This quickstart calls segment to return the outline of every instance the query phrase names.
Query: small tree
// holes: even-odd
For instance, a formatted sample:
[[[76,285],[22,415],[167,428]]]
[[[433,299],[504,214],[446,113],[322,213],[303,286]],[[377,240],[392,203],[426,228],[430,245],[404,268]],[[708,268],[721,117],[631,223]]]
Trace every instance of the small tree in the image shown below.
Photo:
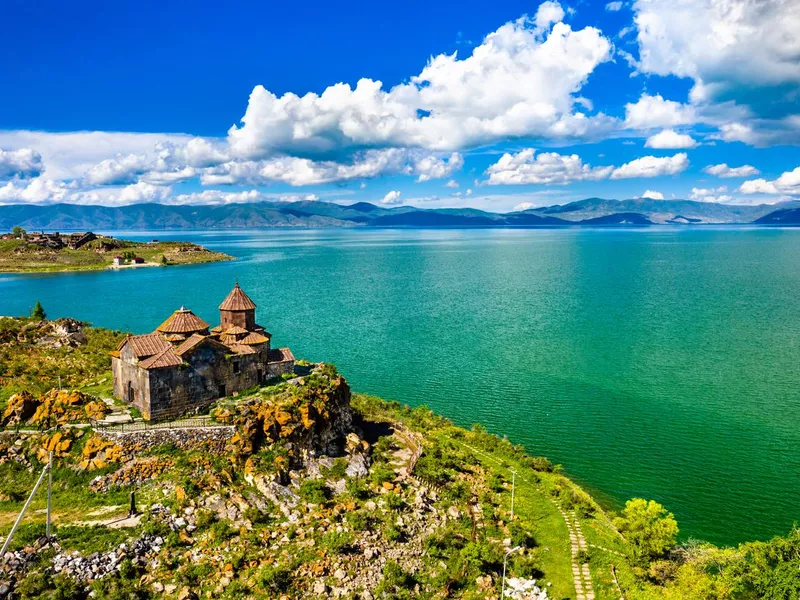
[[[161,260],[161,264],[163,265],[167,265],[168,263],[168,261],[165,255],[162,255]]]
[[[15,226],[12,230],[12,234],[17,238],[21,238],[26,234],[26,230],[19,226]]]
[[[668,512],[662,505],[652,500],[635,498],[627,502],[621,517],[615,519],[615,523],[631,544],[635,560],[646,562],[664,555],[666,551],[674,546],[678,532],[678,525],[673,514]]]
[[[46,320],[47,316],[40,302],[38,300],[35,305],[31,314],[31,318],[38,320]]]

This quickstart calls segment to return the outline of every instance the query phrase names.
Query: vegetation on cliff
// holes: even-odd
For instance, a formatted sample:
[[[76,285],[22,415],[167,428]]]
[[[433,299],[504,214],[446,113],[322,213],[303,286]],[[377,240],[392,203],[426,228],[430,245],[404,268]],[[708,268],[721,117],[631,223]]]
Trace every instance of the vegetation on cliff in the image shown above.
[[[274,383],[216,404],[203,428],[92,429],[81,423],[94,394],[22,390],[37,382],[36,371],[21,366],[19,377],[7,376],[3,383],[19,394],[5,409],[15,416],[24,404],[40,400],[34,410],[54,426],[43,432],[7,429],[0,439],[0,536],[8,532],[51,449],[55,455],[53,503],[56,540],[43,540],[45,495],[38,495],[0,570],[0,597],[29,598],[201,598],[499,598],[504,559],[509,551],[507,573],[516,583],[511,598],[575,598],[577,586],[599,599],[790,599],[800,595],[800,533],[728,549],[692,541],[677,542],[676,519],[656,502],[634,499],[617,515],[609,513],[551,463],[476,426],[466,431],[423,407],[413,408],[350,392],[347,382],[331,365],[313,365],[299,378]],[[61,358],[84,366],[76,382],[93,383],[106,376],[107,364],[87,359],[117,334],[86,329],[84,343],[60,346]],[[17,332],[0,343],[7,353],[36,362],[55,350],[18,334],[31,322],[19,321]],[[129,492],[134,488],[142,516],[126,520]]]

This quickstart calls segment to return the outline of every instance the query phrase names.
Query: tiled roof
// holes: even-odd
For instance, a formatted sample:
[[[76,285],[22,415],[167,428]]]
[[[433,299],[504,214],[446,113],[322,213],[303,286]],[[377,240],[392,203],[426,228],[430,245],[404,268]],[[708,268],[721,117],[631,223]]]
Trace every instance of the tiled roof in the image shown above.
[[[171,345],[158,354],[151,357],[139,363],[139,367],[146,369],[151,369],[172,367],[182,365],[183,361],[175,353]]]
[[[268,356],[268,362],[281,362],[294,361],[295,358],[289,348],[278,348],[276,349],[271,349]]]
[[[238,281],[230,293],[219,307],[220,310],[237,311],[252,310],[256,309],[256,305],[239,286]]]
[[[182,344],[175,349],[175,353],[179,356],[183,357],[182,356],[193,349],[202,342],[207,339],[206,337],[198,334],[192,334],[189,338],[185,340]]]
[[[246,345],[237,344],[233,344],[228,347],[238,355],[243,355],[256,354],[256,350],[251,347]]]
[[[130,336],[120,345],[129,344],[132,352],[136,358],[140,359],[149,357],[157,354],[172,346],[158,333],[142,335]]]
[[[209,325],[189,310],[182,307],[182,308],[176,311],[158,327],[157,331],[164,333],[193,333],[203,331],[208,329]]]
[[[181,342],[185,340],[187,335],[183,334],[178,334],[172,333],[174,334],[168,334],[164,335],[164,339],[169,342]]]
[[[249,331],[237,325],[233,325],[223,332],[226,335],[236,335],[247,334]]]
[[[264,335],[255,332],[251,332],[246,336],[238,342],[242,344],[252,345],[256,345],[266,343],[270,340],[269,334]]]

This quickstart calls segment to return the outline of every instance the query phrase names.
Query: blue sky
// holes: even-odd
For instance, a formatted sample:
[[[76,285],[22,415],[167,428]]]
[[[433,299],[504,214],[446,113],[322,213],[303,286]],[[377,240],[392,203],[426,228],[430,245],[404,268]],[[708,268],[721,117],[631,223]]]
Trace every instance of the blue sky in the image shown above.
[[[119,205],[144,202],[196,204],[299,199],[417,205],[422,207],[467,206],[499,211],[561,203],[590,196],[680,198],[729,203],[774,203],[800,197],[800,0],[773,0],[762,4],[724,0],[638,0],[634,2],[518,2],[404,3],[390,6],[379,3],[242,3],[222,7],[209,3],[7,2],[0,50],[8,68],[0,69],[0,203],[73,203]]]

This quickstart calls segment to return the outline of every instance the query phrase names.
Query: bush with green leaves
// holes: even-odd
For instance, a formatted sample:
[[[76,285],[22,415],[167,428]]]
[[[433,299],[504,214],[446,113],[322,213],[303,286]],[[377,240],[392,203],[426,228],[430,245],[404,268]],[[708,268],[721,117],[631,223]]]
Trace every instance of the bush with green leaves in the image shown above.
[[[333,555],[345,554],[351,551],[355,538],[351,532],[341,532],[333,531],[325,534],[319,539],[318,546]]]
[[[299,495],[305,502],[313,504],[323,504],[330,498],[330,492],[322,480],[306,479],[299,485]]]
[[[351,478],[346,480],[346,491],[354,500],[365,500],[370,497],[371,493],[363,479],[359,478]]]
[[[346,520],[349,526],[355,531],[360,532],[369,530],[375,519],[362,510],[347,513]]]
[[[635,498],[628,501],[621,515],[615,520],[615,524],[631,545],[634,559],[641,564],[662,556],[675,545],[678,530],[678,526],[673,514],[669,512],[659,503],[639,498]]]
[[[516,520],[509,525],[509,531],[512,547],[520,546],[526,548],[533,548],[537,545],[533,533],[531,532],[518,521]]]
[[[379,597],[403,599],[408,598],[412,598],[411,592],[417,583],[413,576],[402,569],[398,563],[392,560],[388,560],[384,566],[382,572],[382,579],[375,591],[375,595]]]
[[[266,590],[274,594],[279,594],[287,592],[291,587],[293,580],[293,573],[290,565],[280,564],[278,565],[266,565],[262,566],[258,574],[258,583]]]

